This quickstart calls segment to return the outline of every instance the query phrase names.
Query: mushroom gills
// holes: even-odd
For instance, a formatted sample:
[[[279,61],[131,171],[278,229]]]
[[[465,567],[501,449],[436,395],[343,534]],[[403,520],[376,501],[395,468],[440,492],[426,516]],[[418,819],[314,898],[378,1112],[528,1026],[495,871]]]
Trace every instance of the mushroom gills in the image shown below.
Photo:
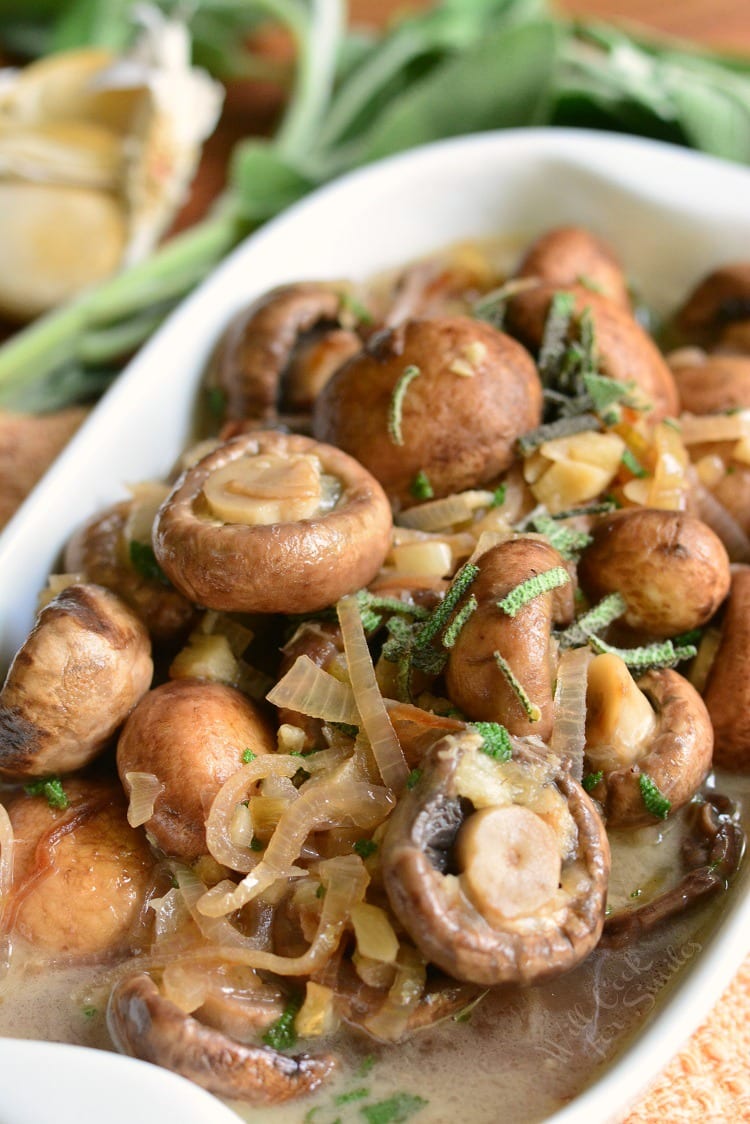
[[[320,461],[316,456],[302,453],[285,456],[275,451],[231,460],[206,478],[202,493],[212,516],[222,522],[249,525],[265,525],[319,517],[334,509],[342,493],[341,480],[323,471]]]

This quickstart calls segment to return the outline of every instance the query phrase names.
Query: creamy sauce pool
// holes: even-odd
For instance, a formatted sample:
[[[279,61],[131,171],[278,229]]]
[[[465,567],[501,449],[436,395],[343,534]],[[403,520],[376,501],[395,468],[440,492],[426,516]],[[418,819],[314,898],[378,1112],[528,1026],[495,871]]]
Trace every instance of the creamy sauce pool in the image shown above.
[[[397,1096],[419,1124],[444,1124],[449,1120],[471,1119],[472,1124],[495,1124],[501,1102],[505,1124],[532,1124],[555,1112],[588,1086],[643,1028],[702,949],[733,894],[724,896],[716,896],[627,949],[596,951],[575,970],[539,987],[499,989],[484,999],[465,1020],[451,1019],[398,1045],[384,1046],[345,1028],[329,1043],[310,1040],[300,1045],[310,1052],[329,1047],[343,1060],[339,1075],[315,1096],[274,1109],[231,1105],[245,1121],[287,1124],[363,1124],[363,1108]],[[112,1049],[104,1016],[108,991],[105,972],[88,967],[52,968],[34,953],[22,964],[20,955],[0,988],[0,1035],[51,1040]],[[662,825],[611,835],[613,863],[609,900],[615,909],[649,899],[661,886],[672,884],[679,867],[680,832],[676,820]],[[750,778],[721,774],[713,787],[742,803],[744,830],[750,830]]]

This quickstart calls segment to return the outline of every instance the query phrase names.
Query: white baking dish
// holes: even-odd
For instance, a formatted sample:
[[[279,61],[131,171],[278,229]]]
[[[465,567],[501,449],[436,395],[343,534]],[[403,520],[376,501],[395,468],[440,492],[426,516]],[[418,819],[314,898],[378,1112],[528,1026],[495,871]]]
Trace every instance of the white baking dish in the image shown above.
[[[750,171],[657,143],[569,130],[521,130],[455,139],[402,155],[349,176],[300,203],[248,240],[182,305],[132,363],[0,537],[0,660],[5,664],[25,636],[33,618],[35,599],[73,526],[100,507],[122,496],[125,483],[166,472],[189,436],[195,391],[214,341],[232,313],[262,291],[287,280],[367,276],[460,240],[512,232],[522,240],[558,223],[580,223],[610,239],[647,300],[668,309],[701,273],[720,262],[747,255],[750,241]],[[172,1089],[181,1086],[179,1116],[182,1122],[234,1119],[216,1100],[153,1068],[78,1048],[0,1041],[0,1120],[5,1124],[52,1120],[47,1090],[57,1088],[53,1118],[60,1122],[137,1119],[140,1124],[153,1124],[178,1115],[164,1110]],[[644,1085],[659,1071],[716,1000],[750,948],[750,899],[747,869],[737,879],[719,920],[666,998],[662,993],[637,1039],[589,1090],[553,1117],[557,1124],[615,1120]],[[44,1086],[22,1076],[44,1068]],[[93,1090],[98,1090],[109,1106],[95,1111]]]

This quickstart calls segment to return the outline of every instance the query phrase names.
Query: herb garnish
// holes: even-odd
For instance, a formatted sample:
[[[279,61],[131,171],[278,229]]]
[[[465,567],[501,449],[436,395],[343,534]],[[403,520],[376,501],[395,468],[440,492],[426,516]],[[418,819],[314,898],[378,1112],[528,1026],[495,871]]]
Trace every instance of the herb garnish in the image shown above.
[[[433,498],[434,494],[434,490],[426,473],[421,469],[416,475],[410,486],[409,490],[411,494],[415,499],[424,501]]]
[[[571,625],[557,635],[561,648],[582,646],[589,642],[590,637],[602,631],[626,612],[627,604],[621,594],[613,593],[606,596],[596,605],[583,614]]]
[[[631,450],[627,447],[623,453],[621,458],[621,462],[626,469],[635,477],[641,479],[648,477],[649,473],[641,464]]]
[[[398,446],[403,446],[404,442],[402,431],[402,417],[403,405],[406,393],[411,382],[421,374],[420,368],[414,365],[409,365],[405,369],[393,389],[389,410],[388,421],[388,432],[392,442]]]
[[[598,771],[584,776],[581,782],[582,786],[587,793],[591,793],[602,780],[604,775],[602,771]]]
[[[378,844],[371,839],[362,839],[357,841],[352,845],[352,849],[364,860],[370,857],[378,851]]]
[[[429,1104],[426,1100],[416,1095],[405,1093],[398,1093],[386,1100],[370,1105],[361,1106],[360,1112],[368,1124],[402,1124]]]
[[[169,580],[157,561],[152,546],[148,543],[132,540],[129,544],[129,558],[132,566],[141,576],[147,579],[157,581],[165,585],[170,585]]]
[[[642,799],[647,811],[654,816],[661,819],[666,819],[671,809],[671,802],[660,790],[656,784],[648,774],[642,772],[639,777],[639,786]]]
[[[543,594],[569,583],[571,579],[567,570],[563,567],[559,566],[535,575],[516,586],[500,601],[496,603],[498,608],[513,618],[523,607]]]
[[[418,768],[414,768],[410,772],[406,782],[406,787],[410,790],[416,787],[422,775],[422,770]]]
[[[243,764],[248,764],[255,760],[256,754],[249,748],[245,748],[241,755],[241,760]]]
[[[649,670],[672,668],[682,661],[691,659],[698,653],[694,645],[675,646],[671,640],[667,640],[640,647],[628,649],[615,647],[607,643],[599,637],[592,634],[587,634],[590,646],[598,653],[609,653],[617,655],[631,670],[636,670],[640,673]]]
[[[299,998],[295,997],[289,1000],[283,1012],[275,1022],[270,1025],[262,1037],[262,1041],[267,1045],[276,1050],[284,1050],[291,1049],[297,1043],[297,1034],[294,1024],[296,1016],[300,1009],[301,1005]]]
[[[503,674],[517,698],[530,722],[535,722],[541,720],[541,712],[538,706],[532,703],[528,695],[507,662],[498,651],[494,651],[493,657],[498,668]]]
[[[470,726],[479,733],[483,740],[481,751],[496,761],[502,762],[510,760],[512,756],[512,746],[508,730],[500,724],[491,722],[473,722]]]
[[[24,792],[30,796],[44,796],[51,808],[66,809],[70,804],[59,777],[52,776],[47,778],[42,778],[24,785]]]

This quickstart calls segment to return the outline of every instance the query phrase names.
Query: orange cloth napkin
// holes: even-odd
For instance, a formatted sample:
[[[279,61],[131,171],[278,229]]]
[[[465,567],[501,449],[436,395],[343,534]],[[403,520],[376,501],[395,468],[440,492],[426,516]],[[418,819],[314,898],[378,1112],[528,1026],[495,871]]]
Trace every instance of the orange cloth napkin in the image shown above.
[[[709,1017],[626,1117],[622,1124],[740,1124],[750,1121],[750,955],[736,977],[724,993]]]

